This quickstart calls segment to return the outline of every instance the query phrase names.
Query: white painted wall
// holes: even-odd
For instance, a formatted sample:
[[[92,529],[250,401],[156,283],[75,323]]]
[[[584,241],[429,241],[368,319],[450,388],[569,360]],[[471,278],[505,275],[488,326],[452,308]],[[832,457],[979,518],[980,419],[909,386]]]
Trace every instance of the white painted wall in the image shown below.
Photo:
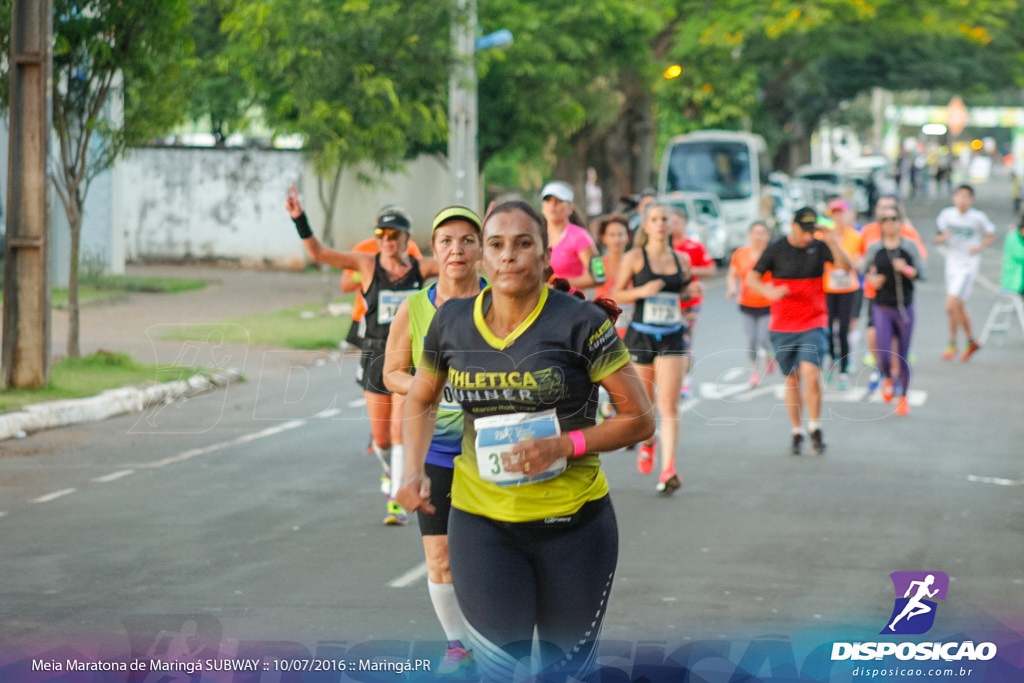
[[[234,260],[246,265],[302,266],[307,259],[283,206],[289,185],[296,185],[314,231],[322,235],[324,215],[317,190],[316,176],[297,151],[269,150],[152,147],[134,149],[126,160],[119,162],[114,171],[114,231],[122,236],[126,260],[181,260],[193,258]],[[409,164],[405,173],[391,175],[372,188],[358,182],[354,170],[344,174],[332,232],[336,248],[345,249],[372,235],[373,222],[380,205],[395,203],[406,208],[414,224],[413,237],[425,247],[430,239],[430,221],[438,209],[448,203],[448,174],[443,159],[424,157]]]

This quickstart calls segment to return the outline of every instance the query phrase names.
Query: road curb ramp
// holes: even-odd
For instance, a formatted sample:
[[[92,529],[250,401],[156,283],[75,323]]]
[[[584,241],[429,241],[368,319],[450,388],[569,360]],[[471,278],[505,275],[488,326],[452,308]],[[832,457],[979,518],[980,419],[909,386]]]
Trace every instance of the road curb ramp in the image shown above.
[[[59,400],[27,405],[20,411],[0,415],[0,441],[15,438],[22,438],[31,433],[59,427],[100,421],[119,415],[142,411],[156,404],[170,402],[187,395],[191,396],[212,391],[241,379],[239,370],[219,368],[214,371],[199,373],[186,379],[169,382],[130,386],[107,390],[95,396],[85,398]]]

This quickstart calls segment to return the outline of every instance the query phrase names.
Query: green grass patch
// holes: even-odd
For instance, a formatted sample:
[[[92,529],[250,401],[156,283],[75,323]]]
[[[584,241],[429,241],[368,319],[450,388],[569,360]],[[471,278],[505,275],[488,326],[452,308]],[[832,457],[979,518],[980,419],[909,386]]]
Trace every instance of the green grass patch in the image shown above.
[[[210,339],[212,334],[226,342],[308,350],[337,347],[340,341],[346,337],[352,320],[348,315],[333,316],[323,312],[322,303],[316,302],[288,308],[277,311],[230,319],[221,323],[217,323],[175,328],[162,338],[183,340]],[[339,299],[337,303],[353,303],[354,295],[348,295]]]
[[[56,400],[81,398],[95,395],[105,390],[130,385],[151,382],[166,382],[187,378],[200,371],[195,368],[174,366],[170,367],[139,363],[126,354],[101,351],[89,356],[75,359],[64,359],[52,365],[50,381],[46,387],[36,390],[0,390],[0,411],[5,412],[16,410],[27,404]]]
[[[204,279],[152,278],[117,276],[106,276],[99,278],[91,278],[80,282],[78,290],[80,304],[85,305],[121,299],[134,292],[155,293],[178,293],[205,288],[207,283]],[[68,304],[68,288],[54,288],[51,292],[51,306],[56,309],[66,309]],[[0,289],[0,304],[3,300],[3,293]]]

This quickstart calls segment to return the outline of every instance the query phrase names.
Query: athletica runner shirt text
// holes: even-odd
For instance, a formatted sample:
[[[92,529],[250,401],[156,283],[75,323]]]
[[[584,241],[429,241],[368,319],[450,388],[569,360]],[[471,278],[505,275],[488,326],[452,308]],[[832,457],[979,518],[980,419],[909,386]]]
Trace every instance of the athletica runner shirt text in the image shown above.
[[[518,487],[503,487],[480,478],[476,461],[474,421],[479,417],[516,413],[537,413],[555,408],[562,434],[596,424],[598,382],[629,363],[629,354],[606,314],[591,303],[545,288],[536,308],[518,330],[502,340],[494,336],[483,319],[492,297],[489,288],[473,299],[458,299],[447,302],[435,315],[424,342],[421,368],[447,380],[466,414],[461,456],[456,458],[452,498],[454,508],[506,522],[532,521],[576,512],[585,503],[605,496],[609,490],[596,453],[571,459],[565,472],[551,479]]]
[[[824,264],[833,262],[831,251],[824,242],[815,239],[805,248],[794,247],[785,237],[770,243],[753,269],[761,275],[770,271],[774,286],[786,286],[790,294],[771,304],[770,330],[780,332],[800,332],[827,326],[828,317],[825,293],[823,287]]]

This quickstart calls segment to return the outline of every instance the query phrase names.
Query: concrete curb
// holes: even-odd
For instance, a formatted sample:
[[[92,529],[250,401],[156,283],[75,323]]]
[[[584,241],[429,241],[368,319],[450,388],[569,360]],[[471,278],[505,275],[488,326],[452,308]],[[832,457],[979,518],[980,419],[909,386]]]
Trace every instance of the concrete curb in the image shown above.
[[[225,386],[241,378],[241,373],[234,369],[218,369],[207,373],[194,375],[188,379],[159,384],[137,385],[108,390],[95,396],[79,399],[60,400],[28,405],[22,411],[4,414],[0,414],[0,441],[12,438],[23,438],[31,433],[54,428],[104,420],[114,416],[134,412],[140,412],[155,404],[172,401],[185,395],[201,393]]]

